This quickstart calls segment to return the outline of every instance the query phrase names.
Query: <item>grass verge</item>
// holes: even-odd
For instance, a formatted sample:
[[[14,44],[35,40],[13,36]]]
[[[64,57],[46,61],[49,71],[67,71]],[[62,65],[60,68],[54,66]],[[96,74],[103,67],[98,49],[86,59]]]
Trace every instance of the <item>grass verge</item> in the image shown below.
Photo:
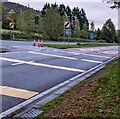
[[[7,51],[7,50],[3,48],[0,48],[0,53],[8,52]]]
[[[120,86],[119,82],[120,78],[119,80],[120,68],[119,70],[120,63],[120,59],[116,59],[118,60],[115,60],[109,64],[103,69],[92,76],[86,80],[83,81],[78,84],[60,96],[56,98],[40,108],[41,110],[42,108],[45,112],[41,115],[36,118],[39,119],[44,119],[45,117],[50,118],[56,118],[60,117],[65,118],[71,118],[76,117],[80,119],[83,118],[108,118],[115,119],[120,118],[120,99],[119,86]],[[99,72],[99,76],[98,74]]]
[[[45,46],[53,48],[63,49],[72,48],[77,48],[90,47],[94,47],[107,46],[117,46],[117,44],[108,44],[102,43],[104,44],[78,44],[80,45],[74,44],[68,44],[70,45],[66,44],[46,44]]]

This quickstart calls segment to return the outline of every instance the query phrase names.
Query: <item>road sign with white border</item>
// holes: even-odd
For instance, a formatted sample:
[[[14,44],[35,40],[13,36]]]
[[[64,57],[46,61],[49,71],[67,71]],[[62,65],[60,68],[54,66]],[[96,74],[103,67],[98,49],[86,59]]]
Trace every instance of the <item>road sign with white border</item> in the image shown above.
[[[10,28],[14,28],[14,25],[11,21],[9,25]]]
[[[64,28],[70,28],[70,21],[65,21],[64,24]]]

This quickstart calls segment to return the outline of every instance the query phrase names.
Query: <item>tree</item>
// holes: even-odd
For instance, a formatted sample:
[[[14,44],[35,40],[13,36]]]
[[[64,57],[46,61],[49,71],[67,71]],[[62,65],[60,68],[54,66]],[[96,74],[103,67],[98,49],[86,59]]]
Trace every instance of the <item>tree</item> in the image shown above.
[[[79,18],[80,28],[81,31],[83,29],[83,25],[86,24],[88,29],[89,29],[89,24],[88,20],[86,16],[85,10],[82,8],[79,14]]]
[[[119,9],[120,7],[120,0],[103,0],[103,2],[105,2],[113,4],[111,7],[112,9],[116,8]]]
[[[99,40],[101,35],[101,29],[100,31],[99,27],[95,33],[96,35],[96,39]]]
[[[59,8],[59,12],[62,18],[65,14],[65,5],[64,4],[60,4]]]
[[[57,9],[53,9],[51,6],[50,8],[46,10],[46,13],[43,18],[43,28],[44,30],[50,38],[50,39],[54,40],[58,38],[63,32],[63,21],[60,15],[61,14],[59,14]]]
[[[79,19],[78,21],[77,17],[75,17],[75,28],[73,32],[73,37],[75,37],[79,38],[80,36],[80,30]]]
[[[107,42],[111,43],[115,41],[116,33],[115,27],[112,21],[110,20],[112,19],[108,19],[104,25],[103,26],[101,33],[101,37]]]
[[[17,21],[17,28],[22,31],[28,34],[31,34],[29,33],[34,32],[35,26],[35,18],[31,10],[29,9],[25,11],[20,14]]]
[[[7,14],[7,18],[9,22],[16,23],[17,17],[16,12],[15,14],[14,10],[10,10]]]
[[[7,19],[7,15],[6,10],[2,5],[2,28],[7,28],[8,30],[9,26],[9,23]]]
[[[90,28],[92,32],[93,31],[95,30],[95,26],[93,20],[90,25],[92,27]]]
[[[43,33],[42,20],[42,18],[38,13],[35,17],[35,32],[39,34],[42,33]]]
[[[89,37],[88,28],[87,24],[85,24],[84,23],[83,28],[81,32],[81,34],[82,32],[81,37],[87,39]]]
[[[42,16],[44,16],[46,13],[46,9],[49,9],[50,8],[50,4],[48,3],[46,3],[41,11]]]

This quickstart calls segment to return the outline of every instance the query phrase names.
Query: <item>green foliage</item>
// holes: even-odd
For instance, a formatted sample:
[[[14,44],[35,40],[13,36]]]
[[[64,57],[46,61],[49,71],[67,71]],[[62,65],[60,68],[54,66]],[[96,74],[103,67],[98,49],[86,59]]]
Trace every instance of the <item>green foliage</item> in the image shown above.
[[[52,8],[52,7],[48,9],[47,8],[46,13],[43,18],[43,28],[46,33],[50,38],[50,39],[54,40],[58,38],[63,32],[63,21],[57,10]]]
[[[96,37],[95,38],[96,40],[100,40],[101,36],[101,30],[98,28],[96,32],[95,31]]]
[[[28,7],[17,3],[9,2],[4,2],[2,3],[4,8],[6,9],[6,13],[7,13],[11,10],[13,10],[17,13],[15,14],[19,14],[23,11],[27,11],[25,10],[31,9],[33,13],[39,13],[39,11],[35,10],[32,8],[28,8]]]
[[[102,29],[101,34],[102,39],[103,39],[107,42],[111,43],[115,41],[116,33],[115,27],[112,21],[110,20],[112,19],[108,19],[104,25]]]
[[[43,28],[42,17],[38,14],[36,15],[35,16],[35,33],[42,34],[43,32]]]
[[[120,7],[120,0],[103,0],[103,2],[111,3],[112,4],[111,8],[114,9],[115,8],[119,9]]]
[[[91,25],[91,31],[94,31],[95,30],[95,26],[93,20],[90,25]]]
[[[15,39],[13,40],[27,40],[25,41],[32,40],[32,42],[34,38],[38,38],[41,37],[37,34],[31,33],[29,34],[23,33],[19,31],[12,31],[12,35],[14,32]],[[2,34],[2,39],[5,40],[9,40],[11,39],[10,35],[11,37],[11,34],[9,30],[6,31],[5,29]]]
[[[17,20],[17,16],[14,10],[10,10],[7,14],[7,19],[10,23],[11,22],[15,24]]]
[[[85,39],[88,39],[89,35],[88,28],[87,24],[85,24],[84,23],[83,28],[81,32],[81,37]]]
[[[81,48],[90,47],[94,47],[107,46],[116,46],[116,44],[107,44],[103,43],[103,44],[98,43],[94,44],[96,43],[85,44],[81,43],[83,44],[78,43],[76,44],[68,44],[70,45],[66,44],[46,44],[47,47],[56,48],[62,49],[73,48]]]
[[[76,38],[80,38],[80,27],[78,19],[76,17],[75,22],[75,27],[73,33],[73,35],[72,36]]]
[[[22,32],[26,32],[24,33],[30,34],[30,33],[35,31],[35,19],[33,18],[35,18],[33,13],[31,12],[33,11],[29,9],[25,11],[20,14],[17,20],[17,29],[21,30]]]

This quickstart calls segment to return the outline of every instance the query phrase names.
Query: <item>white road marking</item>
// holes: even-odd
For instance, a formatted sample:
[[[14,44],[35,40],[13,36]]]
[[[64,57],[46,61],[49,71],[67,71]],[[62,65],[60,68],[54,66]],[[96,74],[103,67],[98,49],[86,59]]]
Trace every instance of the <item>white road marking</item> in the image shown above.
[[[84,59],[80,59],[83,61],[95,63],[103,63],[103,62],[92,60]]]
[[[60,50],[53,50],[55,51],[67,53],[72,54],[79,55],[81,53],[71,52]]]
[[[92,54],[80,53],[82,55],[91,56],[95,57],[108,58],[112,58],[107,56],[96,55]]]
[[[86,53],[82,53],[72,52],[65,51],[55,50],[54,51],[62,52],[69,53],[77,55],[83,55],[96,57],[106,58],[110,58],[112,57],[98,55],[90,54]]]
[[[55,57],[60,58],[68,59],[73,60],[77,60],[77,58],[70,57],[64,56],[55,55],[51,54],[41,53],[30,51],[28,51],[29,53],[42,55],[47,56]]]
[[[20,65],[25,63],[15,63],[10,65],[15,66]],[[33,61],[28,61],[31,62],[35,62]]]
[[[85,70],[78,69],[74,68],[65,67],[53,65],[46,64],[33,62],[29,62],[21,60],[15,59],[6,58],[0,57],[0,60],[3,60],[13,62],[22,63],[30,65],[38,66],[50,68],[62,70],[72,71],[77,72],[85,72]]]
[[[0,86],[0,91],[1,89],[0,94],[0,95],[11,96],[12,97],[24,99],[28,99],[40,93],[38,92],[30,91],[22,89],[16,88],[5,86]]]
[[[15,64],[10,64],[13,66],[24,64],[25,63],[13,63]]]

